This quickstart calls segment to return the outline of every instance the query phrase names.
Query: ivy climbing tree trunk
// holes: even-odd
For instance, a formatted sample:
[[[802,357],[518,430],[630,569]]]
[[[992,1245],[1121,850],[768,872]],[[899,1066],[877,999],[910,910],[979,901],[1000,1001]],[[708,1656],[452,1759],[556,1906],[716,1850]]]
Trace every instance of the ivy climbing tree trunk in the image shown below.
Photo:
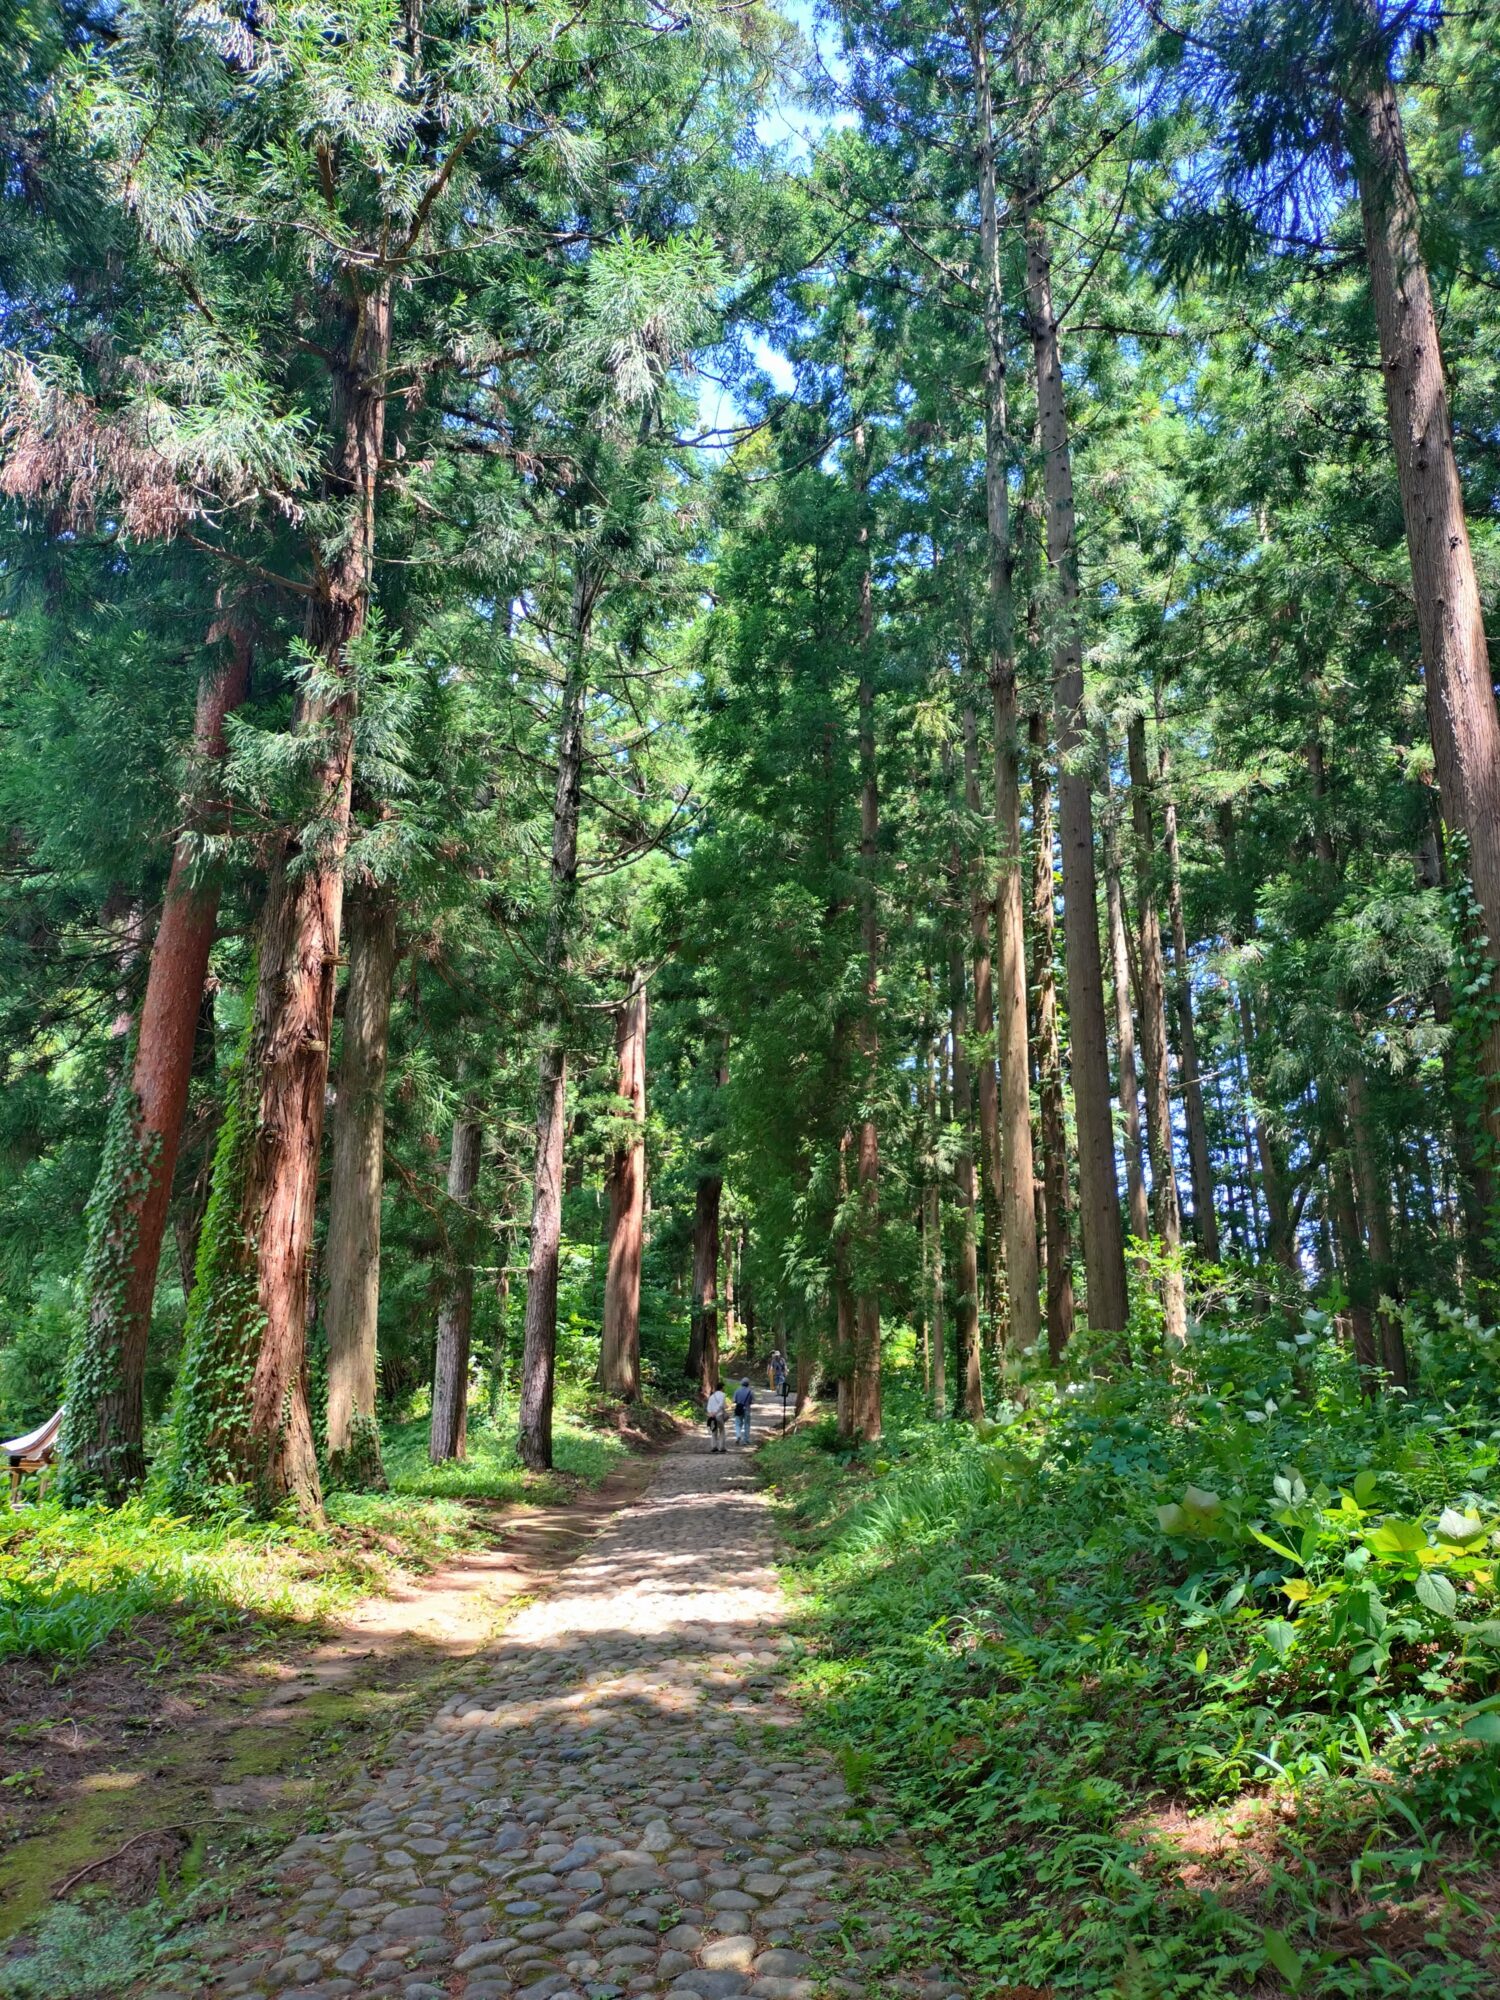
[[[73,1498],[101,1497],[116,1505],[144,1477],[143,1390],[153,1299],[180,1141],[190,1090],[200,1009],[217,922],[220,883],[216,874],[195,869],[191,834],[212,819],[212,774],[225,753],[224,721],[247,697],[251,667],[251,643],[242,626],[229,629],[230,658],[199,687],[194,732],[194,776],[185,829],[177,838],[151,956],[129,1076],[117,1090],[101,1172],[90,1203],[83,1323],[68,1364],[65,1428],[61,1442],[62,1491]]]
[[[258,936],[258,978],[247,1044],[235,1085],[240,1101],[231,1144],[222,1140],[216,1160],[217,1225],[208,1256],[200,1255],[178,1392],[185,1416],[177,1431],[173,1480],[197,1496],[226,1481],[251,1486],[265,1507],[290,1499],[306,1517],[321,1519],[321,1493],[305,1373],[309,1283],[352,797],[356,692],[351,651],[367,626],[391,338],[391,284],[384,275],[340,307],[341,347],[331,362],[333,447],[325,481],[330,530],[316,550],[305,637],[321,669],[300,698],[295,726],[313,747],[311,812],[304,828],[278,836],[268,858],[268,888]],[[247,1399],[236,1359],[252,1346],[250,1318],[257,1322]],[[241,1281],[247,1267],[255,1275],[253,1308]]]
[[[1055,866],[1051,787],[1048,763],[1048,733],[1043,713],[1034,710],[1030,720],[1032,818],[1035,853],[1032,912],[1033,970],[1046,1241],[1046,1320],[1049,1357],[1057,1366],[1074,1331],[1075,1309],[1072,1273],[1069,1181],[1064,1094],[1055,979]]]
[[[1020,725],[1014,633],[1010,518],[1006,334],[1004,324],[994,105],[985,16],[977,5],[968,11],[969,40],[976,85],[984,338],[985,476],[994,788],[997,848],[995,1029],[999,1095],[1001,1200],[1011,1338],[1018,1347],[1033,1347],[1041,1337],[1039,1262],[1030,1094],[1026,951],[1020,811]]]
[[[548,986],[539,1055],[534,1178],[520,1402],[519,1451],[523,1464],[536,1471],[552,1466],[552,1430],[566,1117],[565,987],[577,882],[588,639],[594,591],[580,559],[573,587],[571,640],[559,719],[550,868],[550,899],[542,974]]]
[[[348,913],[348,970],[344,1007],[343,1044],[333,1115],[332,1164],[324,1260],[327,1276],[325,1327],[328,1347],[327,1444],[331,1472],[340,1485],[384,1488],[376,1414],[377,1351],[387,1056],[391,1003],[397,956],[396,903],[389,889],[364,887],[351,894]]]
[[[466,1457],[468,1394],[474,1295],[475,1240],[473,1203],[480,1165],[482,1132],[477,1120],[461,1114],[452,1126],[448,1174],[447,1287],[438,1317],[428,1455],[433,1464]]]
[[[1171,1345],[1183,1345],[1187,1336],[1185,1295],[1181,1261],[1181,1217],[1173,1149],[1166,1011],[1165,965],[1155,890],[1156,860],[1144,723],[1137,715],[1128,726],[1127,741],[1135,854],[1140,1015],[1154,1203],[1158,1232],[1164,1254],[1162,1289],[1165,1337]]]
[[[631,1129],[615,1146],[608,1171],[609,1245],[604,1298],[599,1381],[606,1393],[632,1403],[640,1394],[639,1310],[645,1198],[645,1163],[647,988],[640,968],[633,972],[626,998],[616,1017],[617,1096],[626,1107]]]
[[[1027,295],[1042,446],[1047,563],[1053,582],[1059,621],[1053,653],[1069,1041],[1079,1165],[1080,1211],[1090,1325],[1118,1331],[1126,1326],[1127,1296],[1115,1155],[1098,917],[1091,778],[1079,763],[1084,744],[1082,648],[1078,625],[1079,585],[1068,417],[1047,236],[1034,202],[1028,202],[1025,221]]]

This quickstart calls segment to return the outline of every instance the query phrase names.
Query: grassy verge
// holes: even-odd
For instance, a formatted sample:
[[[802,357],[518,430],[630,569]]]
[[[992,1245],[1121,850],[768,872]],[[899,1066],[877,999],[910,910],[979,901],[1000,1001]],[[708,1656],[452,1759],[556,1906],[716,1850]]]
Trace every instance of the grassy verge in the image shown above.
[[[893,1811],[916,1841],[930,1878],[894,1901],[923,1911],[893,1955],[965,1968],[983,1988],[1158,2000],[1285,1992],[1324,1995],[1478,1996],[1496,1991],[1500,1774],[1500,1635],[1495,1574],[1500,1407],[1463,1349],[1479,1329],[1416,1329],[1425,1387],[1407,1406],[1364,1403],[1315,1315],[1305,1329],[1206,1333],[1172,1380],[1160,1361],[1121,1380],[1016,1388],[991,1426],[936,1425],[898,1394],[879,1453],[843,1456],[828,1424],[768,1447],[763,1461],[786,1509],[806,1638],[801,1687],[854,1789]]]
[[[465,1503],[557,1502],[580,1483],[594,1485],[623,1459],[627,1448],[618,1438],[589,1428],[581,1411],[558,1418],[555,1476],[536,1476],[521,1469],[509,1434],[476,1424],[466,1460],[434,1467],[427,1462],[425,1424],[394,1425],[386,1437],[389,1494],[328,1494],[328,1529],[313,1531],[288,1519],[264,1522],[234,1511],[204,1522],[179,1519],[165,1513],[148,1492],[118,1509],[69,1510],[51,1502],[0,1516],[0,1659],[31,1656],[78,1660],[151,1615],[173,1614],[175,1646],[188,1652],[226,1626],[250,1619],[318,1623],[388,1582],[396,1569],[421,1570],[483,1540],[483,1525]]]

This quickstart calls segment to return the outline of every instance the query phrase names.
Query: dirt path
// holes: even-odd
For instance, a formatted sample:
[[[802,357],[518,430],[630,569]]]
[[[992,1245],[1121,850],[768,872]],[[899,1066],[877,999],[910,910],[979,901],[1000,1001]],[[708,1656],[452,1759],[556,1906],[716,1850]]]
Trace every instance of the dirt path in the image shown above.
[[[678,2000],[803,2000],[829,1984],[845,1993],[948,1994],[937,1974],[878,1988],[848,1950],[866,1872],[900,1858],[851,1848],[846,1790],[831,1760],[807,1743],[776,1679],[786,1607],[773,1570],[773,1520],[745,1452],[710,1457],[701,1433],[685,1438],[658,1462],[652,1483],[472,1665],[466,1686],[397,1747],[391,1767],[330,1829],[294,1841],[275,1870],[282,1891],[247,1914],[208,1989],[216,2000],[377,2000],[594,2000],[669,1992]]]
[[[104,1653],[57,1673],[49,1661],[11,1661],[0,1672],[0,1708],[7,1717],[0,1773],[12,1781],[0,1798],[0,1940],[31,1927],[74,1875],[130,1904],[152,1894],[162,1869],[170,1876],[198,1838],[232,1849],[241,1830],[260,1838],[280,1825],[284,1839],[372,1756],[394,1727],[428,1707],[459,1665],[493,1642],[516,1599],[540,1590],[653,1478],[655,1451],[628,1459],[597,1488],[553,1505],[484,1507],[493,1541],[428,1573],[408,1575],[310,1633],[289,1623],[237,1664],[228,1644],[204,1665],[171,1669],[179,1634],[170,1619],[145,1621]]]

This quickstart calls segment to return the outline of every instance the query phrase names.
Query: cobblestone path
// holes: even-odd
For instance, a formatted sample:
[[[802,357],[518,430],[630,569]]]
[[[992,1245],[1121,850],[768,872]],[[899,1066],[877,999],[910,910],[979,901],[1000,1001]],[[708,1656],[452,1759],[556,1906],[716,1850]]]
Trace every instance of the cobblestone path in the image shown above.
[[[851,1850],[841,1832],[848,1800],[834,1764],[804,1740],[776,1681],[784,1605],[772,1567],[773,1521],[745,1453],[710,1456],[703,1430],[672,1447],[645,1496],[619,1513],[542,1598],[520,1611],[464,1690],[397,1747],[395,1764],[332,1830],[294,1842],[276,1869],[286,1900],[263,1916],[209,1988],[217,2000],[266,1995],[281,2000],[606,2000],[634,1994],[706,1999],[805,2000],[824,1990],[945,1996],[952,1986],[933,1974],[877,1988],[853,1957],[818,1954],[858,1905],[860,1875],[892,1857]]]

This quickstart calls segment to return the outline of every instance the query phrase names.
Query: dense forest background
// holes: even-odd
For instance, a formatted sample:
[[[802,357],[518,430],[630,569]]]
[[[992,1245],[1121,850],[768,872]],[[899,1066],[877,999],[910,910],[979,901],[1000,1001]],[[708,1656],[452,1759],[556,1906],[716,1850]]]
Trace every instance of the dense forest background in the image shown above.
[[[591,1411],[702,1395],[731,1363],[784,1349],[812,1424],[780,1461],[847,1657],[821,1688],[837,1728],[925,1835],[971,1961],[1064,1990],[1166,1992],[1259,1978],[1332,1993],[1486,1991],[1500,1651],[1491,1544],[1500,1402],[1500,734],[1486,631],[1500,558],[1500,13],[1398,0],[853,0],[781,13],[752,1],[218,5],[10,0],[0,11],[0,592],[0,1430],[68,1411],[45,1551],[17,1544],[16,1650],[56,1645],[57,1562],[135,1518],[346,1525],[360,1493],[458,1491],[470,1461],[545,1475]],[[1218,1903],[1140,1870],[1143,1798],[1296,1800],[1303,1846]],[[1337,1908],[1306,1871],[1374,1855]]]

